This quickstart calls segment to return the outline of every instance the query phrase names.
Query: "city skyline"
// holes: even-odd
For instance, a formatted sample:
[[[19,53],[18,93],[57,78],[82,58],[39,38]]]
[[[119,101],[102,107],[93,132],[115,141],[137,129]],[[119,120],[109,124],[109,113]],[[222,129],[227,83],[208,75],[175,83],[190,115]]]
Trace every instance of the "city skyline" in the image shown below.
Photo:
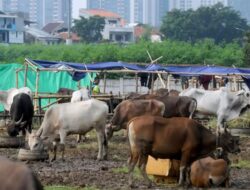
[[[167,11],[175,9],[186,10],[191,9],[195,10],[202,6],[211,6],[219,2],[226,6],[230,6],[240,13],[241,16],[249,21],[250,21],[250,0],[237,0],[239,1],[231,0],[156,0],[152,1],[148,0],[55,0],[52,2],[49,0],[0,0],[0,10],[7,12],[24,12],[25,18],[29,18],[30,21],[34,22],[33,26],[36,25],[39,29],[51,22],[63,22],[66,27],[68,26],[69,20],[73,21],[73,19],[79,19],[79,10],[88,8],[89,9],[102,9],[110,11],[116,13],[126,20],[126,23],[139,23],[146,24],[150,25],[154,27],[160,27],[162,18],[166,15]],[[71,9],[71,13],[70,18],[68,15],[70,11]]]

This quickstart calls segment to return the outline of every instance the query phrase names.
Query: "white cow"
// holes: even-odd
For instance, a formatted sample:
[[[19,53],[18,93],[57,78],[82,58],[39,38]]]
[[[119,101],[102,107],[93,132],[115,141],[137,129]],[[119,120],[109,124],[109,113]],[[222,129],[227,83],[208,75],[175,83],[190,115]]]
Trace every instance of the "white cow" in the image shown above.
[[[97,158],[98,160],[105,159],[107,155],[107,143],[105,135],[105,127],[106,121],[108,114],[108,108],[107,104],[103,102],[96,99],[92,99],[73,103],[68,103],[58,104],[54,105],[47,110],[43,121],[41,126],[36,134],[36,139],[31,134],[29,137],[34,139],[29,139],[29,145],[31,150],[37,149],[38,145],[39,137],[43,140],[48,139],[49,142],[54,141],[59,134],[60,138],[60,143],[62,150],[62,157],[64,160],[64,149],[65,139],[67,135],[74,134],[84,134],[88,132],[94,128],[96,130],[98,141],[99,150]],[[56,160],[56,153],[57,145],[58,144],[54,143],[54,156],[52,160]]]
[[[217,127],[218,125],[220,131],[224,132],[224,125],[223,127],[224,122],[229,121],[238,117],[247,109],[250,103],[250,93],[243,90],[241,90],[237,92],[232,92],[227,90],[227,88],[223,87],[218,90],[213,91],[201,89],[191,88],[185,90],[180,93],[180,96],[188,96],[196,99],[197,101],[197,111],[203,114],[212,115],[218,116],[217,117]]]
[[[72,93],[71,102],[76,102],[80,101],[89,100],[91,98],[89,94],[89,90],[86,88],[81,88],[83,89],[78,89],[80,90],[75,91]]]
[[[82,88],[82,89],[77,90],[72,93],[71,102],[76,102],[88,100],[91,98],[89,92],[90,91],[86,88]],[[81,142],[82,137],[83,136],[79,135],[77,137],[77,142]]]
[[[10,111],[10,108],[13,101],[14,96],[19,93],[24,93],[28,94],[32,99],[32,94],[31,90],[27,87],[23,87],[18,89],[16,88],[12,88],[6,91],[0,91],[0,103],[2,103],[4,107],[4,108],[6,111]]]

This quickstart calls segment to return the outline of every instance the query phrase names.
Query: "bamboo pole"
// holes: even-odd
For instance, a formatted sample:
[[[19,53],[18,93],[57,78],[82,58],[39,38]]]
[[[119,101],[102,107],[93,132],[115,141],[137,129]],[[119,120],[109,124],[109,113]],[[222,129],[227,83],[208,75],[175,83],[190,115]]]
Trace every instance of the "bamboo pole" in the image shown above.
[[[138,92],[138,73],[135,74],[136,85],[136,89],[135,90],[137,94]]]
[[[107,73],[105,72],[104,72],[104,88],[103,92],[105,95],[106,91],[106,84],[107,80],[106,82]]]
[[[40,75],[38,68],[36,72],[36,86],[35,93],[35,97],[38,97],[39,81]],[[39,97],[35,102],[35,107],[34,105],[35,109],[35,110],[39,110],[41,108],[38,108],[39,102]]]
[[[25,67],[24,80],[24,87],[28,86],[27,85],[27,78],[28,66],[26,62]]]
[[[18,88],[18,72],[20,71],[16,70],[15,72],[16,76],[16,88]]]

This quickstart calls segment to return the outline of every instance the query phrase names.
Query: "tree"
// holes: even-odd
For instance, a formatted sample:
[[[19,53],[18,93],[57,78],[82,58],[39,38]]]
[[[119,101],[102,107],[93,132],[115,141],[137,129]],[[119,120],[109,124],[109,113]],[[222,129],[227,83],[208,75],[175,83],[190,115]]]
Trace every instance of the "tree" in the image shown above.
[[[244,58],[245,66],[246,64],[249,68],[250,64],[250,32],[247,32],[245,37],[244,48]]]
[[[239,13],[233,10],[229,7],[225,7],[220,3],[210,7],[201,7],[195,11],[191,10],[184,11],[178,10],[174,10],[167,13],[163,20],[163,23],[161,27],[161,32],[168,38],[176,40],[195,42],[202,39],[209,38],[214,39],[216,43],[225,42],[231,42],[235,39],[238,39],[243,37],[244,30],[248,29],[247,21],[240,17]]]
[[[101,40],[102,39],[102,35],[101,32],[103,31],[105,23],[105,21],[103,17],[97,16],[89,17],[89,19],[85,18],[81,16],[79,20],[78,19],[74,20],[74,27],[72,28],[74,32],[75,32],[81,37],[82,41],[87,42],[96,42]]]

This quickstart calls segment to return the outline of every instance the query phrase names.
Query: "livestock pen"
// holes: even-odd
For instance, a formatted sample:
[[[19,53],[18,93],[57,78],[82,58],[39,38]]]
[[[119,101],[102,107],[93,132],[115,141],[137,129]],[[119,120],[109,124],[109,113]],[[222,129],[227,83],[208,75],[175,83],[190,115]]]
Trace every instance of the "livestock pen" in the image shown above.
[[[97,144],[94,136],[91,132],[86,141],[77,145],[74,138],[68,137],[67,157],[65,162],[57,161],[53,163],[45,162],[30,162],[28,164],[37,175],[44,185],[56,186],[56,189],[60,189],[60,186],[66,185],[73,189],[73,187],[88,189],[128,189],[127,182],[127,175],[128,171],[125,165],[128,155],[127,139],[119,132],[109,143],[110,149],[108,161],[98,162],[95,159],[97,148]],[[196,76],[205,74],[210,75],[214,74],[219,75],[224,75],[229,77],[232,84],[228,86],[234,90],[241,86],[237,85],[237,81],[241,82],[239,75],[249,76],[248,69],[238,71],[234,68],[229,72],[228,68],[222,67],[218,67],[225,70],[219,72],[214,70],[210,71],[211,67],[205,66],[199,67],[200,72],[197,71],[198,66],[195,66],[196,69],[192,70],[192,67],[176,66],[177,71],[171,70],[171,67],[165,67],[153,64],[148,67],[142,67],[138,70],[129,69],[120,63],[115,63],[111,72],[126,73],[134,74],[132,91],[139,92],[141,87],[140,82],[140,73],[159,75],[164,80],[158,79],[159,86],[155,85],[150,89],[153,90],[162,87],[166,87],[170,89],[175,84],[175,80],[172,75],[192,75]],[[40,91],[42,85],[46,85],[50,78],[42,78],[42,72],[49,72],[57,74],[61,72],[69,72],[73,73],[82,71],[79,69],[66,68],[61,65],[57,68],[52,68],[51,71],[38,66],[31,68],[32,66],[26,63],[17,74],[21,71],[25,71],[22,80],[23,84],[20,86],[20,77],[17,81],[17,88],[23,85],[30,87],[29,76],[29,69],[35,74],[35,84],[33,88],[37,114],[42,117],[42,108],[46,108],[59,98],[69,98],[69,95],[58,95],[53,92],[45,91]],[[237,167],[233,167],[231,174],[234,181],[231,188],[248,188],[250,184],[249,181],[250,172],[248,168],[240,169],[236,168],[241,166],[237,165]],[[111,98],[123,98],[126,92],[125,88],[120,87],[124,84],[124,79],[119,79],[119,89],[117,93],[109,94],[107,77],[104,77],[102,81],[102,90],[105,94],[92,97],[108,100]],[[249,159],[249,139],[241,138],[242,143],[241,148],[247,150],[240,154],[240,157],[232,157],[232,161],[243,158],[246,160]],[[0,149],[0,154],[15,160],[16,150],[12,149]],[[108,73],[107,68],[103,69],[94,69],[90,71],[90,67],[86,69],[83,63],[83,72],[88,76],[92,73]],[[172,185],[156,185],[150,189],[179,189]],[[138,176],[138,189],[146,189],[145,185],[142,179]],[[189,85],[195,85],[195,79],[190,78]],[[43,99],[51,99],[46,104],[42,105]],[[81,86],[77,81],[74,90]],[[61,80],[53,80],[55,85]],[[165,78],[161,75],[168,75]],[[25,61],[34,61],[26,59]],[[61,63],[59,61],[54,64]],[[90,82],[86,85],[91,85]],[[119,70],[117,67],[119,64]]]

